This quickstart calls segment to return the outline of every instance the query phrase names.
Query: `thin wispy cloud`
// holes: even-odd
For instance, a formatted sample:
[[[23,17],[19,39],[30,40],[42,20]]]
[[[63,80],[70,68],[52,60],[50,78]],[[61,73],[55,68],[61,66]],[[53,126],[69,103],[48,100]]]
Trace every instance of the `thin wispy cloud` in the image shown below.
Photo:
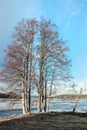
[[[85,0],[86,1],[82,1],[82,3],[77,1],[78,0],[66,0],[66,3],[64,3],[65,9],[64,7],[64,11],[63,9],[60,11],[64,12],[62,13],[63,15],[61,21],[61,28],[63,25],[63,30],[66,31],[64,30],[69,29],[70,25],[72,24],[72,20],[74,17],[75,15],[75,17],[80,15],[80,13],[82,9],[87,1]]]
[[[80,10],[76,10],[76,11],[72,13],[72,16],[79,16],[80,12]]]

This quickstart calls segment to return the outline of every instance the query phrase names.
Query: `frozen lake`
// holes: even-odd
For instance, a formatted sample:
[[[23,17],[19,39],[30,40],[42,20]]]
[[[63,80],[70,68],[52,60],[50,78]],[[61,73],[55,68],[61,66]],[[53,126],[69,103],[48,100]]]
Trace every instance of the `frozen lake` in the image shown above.
[[[0,99],[0,117],[5,116],[9,116],[13,114],[20,114],[22,113],[22,109],[21,109],[22,107],[21,100],[15,102],[14,100],[10,99]],[[75,103],[75,100],[70,100],[56,99],[52,99],[51,102],[50,107],[50,111],[72,111]],[[79,101],[76,111],[79,112],[86,113],[87,111],[87,99],[83,99]],[[37,100],[31,102],[35,103],[33,105],[32,103],[31,112],[37,113],[35,112],[37,112],[37,108],[36,103],[37,105]]]

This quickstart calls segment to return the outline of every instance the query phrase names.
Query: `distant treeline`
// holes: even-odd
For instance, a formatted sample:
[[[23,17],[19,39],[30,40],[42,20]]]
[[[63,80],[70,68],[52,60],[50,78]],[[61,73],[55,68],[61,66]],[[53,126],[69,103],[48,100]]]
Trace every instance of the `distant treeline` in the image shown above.
[[[52,98],[65,99],[75,99],[79,97],[79,99],[87,99],[87,95],[86,94],[78,95],[73,94],[69,95],[61,95],[50,97]]]
[[[87,99],[87,95],[83,94],[84,95],[78,95],[72,94],[70,95],[64,95],[52,96],[51,98],[65,99],[75,99],[79,97],[79,99]],[[22,98],[21,95],[17,94],[13,92],[8,92],[10,93],[0,93],[0,98],[20,98],[18,99]],[[36,96],[35,96],[36,98],[38,97]],[[49,98],[48,96],[47,98]]]
[[[7,93],[0,93],[0,98],[21,98],[21,96],[15,93],[11,92]]]
[[[4,93],[0,93],[0,98],[8,98],[9,96],[9,94]]]

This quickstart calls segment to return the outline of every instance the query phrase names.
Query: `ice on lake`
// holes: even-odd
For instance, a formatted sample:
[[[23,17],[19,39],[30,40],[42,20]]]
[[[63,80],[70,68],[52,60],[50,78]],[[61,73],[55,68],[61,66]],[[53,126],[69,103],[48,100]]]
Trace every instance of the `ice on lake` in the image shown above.
[[[0,99],[0,116],[9,116],[13,114],[21,114],[22,112],[22,101],[20,100],[16,101],[12,99]],[[72,111],[75,104],[75,100],[70,100],[56,99],[52,99],[50,105],[50,111]],[[79,112],[83,112],[83,113],[87,112],[87,99],[83,99],[78,101],[80,102],[78,103],[76,111]],[[32,112],[34,113],[38,111],[37,108],[37,100],[33,100],[33,104],[31,108],[31,112]]]

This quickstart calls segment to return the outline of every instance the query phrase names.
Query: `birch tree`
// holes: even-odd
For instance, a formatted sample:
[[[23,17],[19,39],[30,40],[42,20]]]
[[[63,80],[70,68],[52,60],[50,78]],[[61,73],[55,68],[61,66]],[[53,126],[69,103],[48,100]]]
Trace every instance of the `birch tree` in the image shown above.
[[[23,113],[31,112],[30,111],[31,95],[31,84],[32,80],[31,76],[32,74],[33,56],[33,47],[35,34],[37,33],[37,21],[35,19],[29,20],[22,19],[15,28],[15,30],[13,34],[13,45],[8,46],[6,57],[7,61],[6,62],[6,66],[4,71],[5,73],[4,77],[9,78],[8,82],[12,84],[10,85],[17,85],[17,83],[21,83],[22,87],[22,97]]]
[[[46,90],[47,85],[50,86],[50,90],[52,87],[54,82],[58,81],[56,80],[61,80],[61,81],[67,78],[68,80],[69,76],[68,69],[70,61],[67,58],[66,52],[69,50],[65,45],[65,42],[61,39],[59,37],[58,29],[56,25],[51,23],[51,21],[47,21],[43,19],[42,19],[39,24],[39,52],[38,50],[39,54],[39,69],[40,73],[39,80],[39,97],[38,101],[39,107],[39,112],[43,111],[42,110],[43,97],[44,99],[45,97],[45,112],[47,107],[46,104],[46,94],[47,88]],[[51,89],[50,91],[50,97],[51,95]]]

